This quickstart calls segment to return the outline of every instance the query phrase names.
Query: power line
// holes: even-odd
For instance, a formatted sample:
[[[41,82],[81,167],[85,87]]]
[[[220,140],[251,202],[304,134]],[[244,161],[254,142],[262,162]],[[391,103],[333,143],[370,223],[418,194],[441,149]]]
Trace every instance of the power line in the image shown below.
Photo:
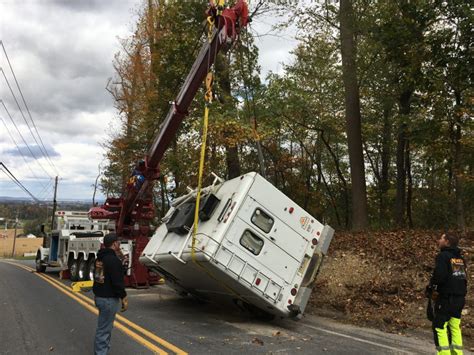
[[[0,100],[0,102],[3,106],[9,117],[11,121],[15,127],[23,142],[28,149],[32,156],[35,160],[36,162],[49,177],[52,178],[52,177],[44,168],[40,163],[38,159],[31,149],[30,147],[24,138],[15,122],[12,117],[5,104],[3,100]]]
[[[2,169],[3,172],[25,192],[32,197],[33,200],[38,203],[40,202],[21,182],[15,177],[5,165],[3,162],[0,162],[0,164],[5,170]]]
[[[8,134],[15,145],[18,151],[22,157],[26,165],[34,177],[39,180],[39,178],[34,172],[27,161],[25,156],[19,147],[16,141],[10,131],[3,117],[1,115],[0,118],[7,131]],[[43,183],[42,186],[44,187]]]
[[[38,198],[41,200],[45,200],[48,193],[49,193],[48,189],[53,188],[52,183],[54,180],[55,179],[50,179],[48,183],[44,189],[38,194]]]
[[[20,94],[25,107],[32,123],[40,142],[48,161],[58,175],[59,175],[59,173],[51,159],[45,147],[42,139],[39,133],[36,125],[31,114],[18,81],[17,79],[9,58],[6,51],[3,41],[0,40],[0,44],[2,47],[10,69]],[[35,141],[38,143],[36,140]]]
[[[5,170],[2,169],[3,172],[14,182],[21,188],[29,195],[30,195],[35,202],[39,203],[39,200],[22,184],[11,172],[2,161],[0,164]],[[5,171],[6,169],[6,173]]]
[[[31,135],[39,148],[41,153],[46,159],[48,161],[46,156],[42,148],[34,134],[29,123],[24,114],[22,110],[10,84],[7,77],[6,76],[4,71],[0,66],[0,72],[2,72],[4,78],[10,91],[11,95],[12,95],[20,113],[27,126],[29,130]]]
[[[28,194],[29,194],[29,191],[27,190],[21,185],[11,176],[2,168],[0,166],[0,171],[1,171],[11,180],[21,189]]]
[[[38,198],[38,199],[43,200],[44,200],[47,191],[50,186],[50,184],[52,179],[50,179],[45,187],[37,194]]]

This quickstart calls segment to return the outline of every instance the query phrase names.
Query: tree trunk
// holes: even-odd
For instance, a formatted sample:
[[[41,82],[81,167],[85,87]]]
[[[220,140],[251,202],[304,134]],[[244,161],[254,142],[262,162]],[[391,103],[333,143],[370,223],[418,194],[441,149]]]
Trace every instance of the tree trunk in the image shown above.
[[[355,18],[352,5],[352,0],[340,0],[340,24],[341,50],[343,78],[345,93],[346,127],[348,142],[351,177],[352,213],[352,226],[353,230],[361,230],[366,229],[368,224],[367,201],[364,163],[362,146],[360,105],[359,90],[357,79],[356,52],[356,45],[354,37],[355,25]]]
[[[456,115],[456,120],[454,136],[454,169],[455,191],[457,222],[458,230],[465,231],[466,228],[464,215],[463,196],[463,186],[461,174],[462,172],[461,166],[462,154],[462,145],[461,141],[462,135],[461,126],[457,116]],[[456,91],[455,93],[456,99],[456,103],[458,110],[461,105],[461,97],[460,93]]]
[[[339,213],[336,201],[336,199],[333,194],[327,181],[322,170],[321,163],[315,162],[317,165],[318,170],[320,171],[320,175],[323,183],[329,196],[329,199],[332,206],[334,210],[338,226],[342,227],[341,219]]]
[[[174,162],[172,163],[175,165],[172,170],[174,179],[175,186],[174,191],[176,194],[180,194],[184,192],[185,191],[181,191],[182,172],[179,169],[179,164],[174,163],[175,162],[179,161],[180,155],[178,145],[176,140],[172,140],[174,141],[171,144],[171,153],[173,158],[172,158]],[[183,190],[185,190],[184,187]]]
[[[321,140],[326,147],[329,153],[333,159],[338,177],[342,185],[343,194],[345,210],[345,228],[349,228],[349,199],[347,183],[342,172],[340,165],[340,161],[339,159],[332,149],[329,143],[329,140],[324,137],[324,131],[321,130],[320,133]]]
[[[160,180],[159,178],[160,184],[160,188],[161,206],[161,210],[159,216],[160,218],[163,217],[168,209],[166,205],[166,194],[167,196],[166,188],[166,184],[165,180],[164,175],[160,175]]]
[[[408,184],[407,188],[406,209],[406,213],[409,227],[413,229],[412,210],[412,176],[411,172],[410,149],[410,144],[409,140],[406,141],[405,152],[405,159],[407,179]]]
[[[392,127],[390,120],[391,111],[392,107],[387,105],[384,107],[383,120],[382,145],[381,155],[380,192],[380,196],[379,217],[382,224],[387,218],[387,193],[389,189],[389,171],[391,156]]]
[[[221,104],[229,107],[234,104],[232,102],[233,99],[231,95],[231,84],[229,68],[230,66],[230,61],[224,53],[219,53],[216,59],[215,68],[221,92],[219,96]],[[240,175],[241,173],[238,150],[238,146],[225,145],[225,150],[227,170],[227,178],[231,179]],[[235,132],[224,132],[225,138],[232,137]]]
[[[227,178],[230,179],[237,177],[241,175],[241,171],[238,153],[238,149],[237,146],[227,146],[226,148],[226,152],[227,174]]]
[[[407,125],[405,122],[410,112],[412,90],[406,90],[399,96],[399,112],[401,116],[401,122],[398,131],[396,158],[397,177],[396,188],[395,215],[395,221],[398,227],[402,227],[405,225],[406,190],[406,172],[405,151],[408,140],[407,133]]]

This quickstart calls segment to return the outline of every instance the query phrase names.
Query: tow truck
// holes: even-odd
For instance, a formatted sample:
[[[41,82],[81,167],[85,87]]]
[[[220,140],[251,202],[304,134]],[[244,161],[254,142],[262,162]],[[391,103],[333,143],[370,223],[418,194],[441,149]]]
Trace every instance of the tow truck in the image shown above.
[[[46,244],[38,249],[35,260],[36,262],[36,270],[44,273],[47,267],[61,267],[61,277],[65,278],[69,277],[72,281],[83,281],[92,280],[95,259],[102,242],[103,236],[109,233],[109,220],[93,220],[89,219],[87,211],[56,211],[54,214],[53,225],[53,229],[46,237]],[[125,244],[122,248],[127,253],[128,248]]]
[[[249,20],[248,6],[244,0],[238,0],[233,7],[224,8],[220,0],[218,5],[211,1],[207,20],[214,25],[180,91],[161,126],[160,130],[144,159],[138,163],[132,173],[123,195],[117,198],[107,198],[103,206],[92,208],[89,212],[90,218],[115,220],[115,230],[121,240],[132,242],[130,267],[133,273],[125,280],[127,285],[147,285],[156,273],[163,276],[168,284],[182,294],[191,294],[200,298],[232,300],[239,305],[284,317],[300,317],[304,311],[313,287],[315,278],[331,241],[334,231],[330,226],[324,226],[256,172],[250,172],[227,182],[216,176],[212,185],[201,189],[192,190],[184,196],[177,198],[150,240],[151,231],[150,222],[154,217],[152,198],[153,186],[160,174],[159,164],[185,117],[189,107],[215,60],[217,54],[223,47],[232,45]],[[202,192],[203,202],[199,209],[198,233],[193,232],[196,201]]]

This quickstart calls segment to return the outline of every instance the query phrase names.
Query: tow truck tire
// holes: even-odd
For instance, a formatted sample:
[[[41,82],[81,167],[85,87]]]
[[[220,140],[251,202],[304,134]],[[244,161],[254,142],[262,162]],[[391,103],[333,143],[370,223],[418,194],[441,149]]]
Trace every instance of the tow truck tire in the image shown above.
[[[70,278],[71,281],[74,282],[78,281],[79,276],[78,271],[78,260],[74,259],[72,259],[69,264]]]
[[[77,261],[77,265],[78,273],[77,271],[79,281],[84,281],[86,280],[88,276],[87,271],[87,260],[85,260],[83,256],[80,256],[78,260]]]
[[[87,268],[87,280],[91,280],[92,281],[94,280],[95,262],[95,257],[93,256],[91,256],[88,261]]]
[[[36,266],[36,271],[39,273],[44,273],[46,270],[46,265],[43,265],[41,262],[41,255],[39,251],[36,256],[35,262]]]

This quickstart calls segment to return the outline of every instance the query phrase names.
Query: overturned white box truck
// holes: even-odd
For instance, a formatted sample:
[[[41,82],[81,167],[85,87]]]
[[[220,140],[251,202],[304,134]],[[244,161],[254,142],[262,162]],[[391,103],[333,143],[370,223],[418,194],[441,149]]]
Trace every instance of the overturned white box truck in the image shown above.
[[[202,203],[199,212],[199,225],[194,241],[192,227],[194,219],[196,190],[176,200],[142,253],[140,260],[147,268],[164,275],[167,283],[179,292],[187,292],[201,298],[226,298],[248,306],[254,306],[266,312],[277,316],[290,317],[301,315],[304,311],[313,288],[315,279],[335,231],[330,226],[322,224],[257,173],[253,172],[225,182],[216,178],[213,184],[202,191]]]

